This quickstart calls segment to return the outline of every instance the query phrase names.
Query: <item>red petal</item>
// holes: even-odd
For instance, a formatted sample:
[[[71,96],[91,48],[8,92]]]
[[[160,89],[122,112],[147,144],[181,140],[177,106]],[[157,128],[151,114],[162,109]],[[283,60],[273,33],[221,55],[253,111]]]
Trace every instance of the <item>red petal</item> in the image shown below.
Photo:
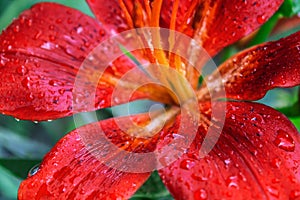
[[[300,84],[300,38],[300,31],[290,36],[282,39],[275,42],[271,42],[251,48],[232,57],[219,67],[215,74],[208,78],[208,83],[215,86],[216,92],[220,84],[216,78],[221,74],[225,85],[226,93],[226,97],[229,98],[247,100],[256,100],[261,98],[265,95],[267,91],[276,87],[292,87]]]
[[[200,135],[188,152],[167,168],[160,170],[160,174],[164,182],[176,199],[295,199],[299,198],[300,190],[300,136],[296,129],[286,117],[273,109],[260,104],[250,103],[232,102],[227,105],[226,123],[218,141],[211,152],[203,158],[200,158],[199,153],[200,145],[207,130],[203,123],[198,129]],[[209,110],[210,106],[202,105],[202,113],[207,114],[210,119]],[[216,123],[213,129],[217,135],[220,130]],[[222,107],[222,103],[216,103],[215,108]],[[218,118],[213,120],[218,122]],[[171,132],[176,132],[175,128]]]
[[[150,173],[136,173],[120,171],[118,167],[123,167],[123,162],[117,162],[121,160],[114,160],[116,152],[111,151],[108,140],[119,147],[117,153],[122,149],[128,152],[138,152],[146,153],[155,149],[155,137],[151,139],[134,138],[126,134],[121,128],[127,127],[129,117],[124,117],[117,120],[113,119],[103,121],[80,128],[70,133],[58,142],[58,143],[44,159],[37,173],[22,182],[19,191],[19,199],[109,199],[129,198],[143,183],[149,177]],[[146,123],[149,117],[140,115],[131,119],[139,125]],[[150,163],[152,157],[148,157],[149,161],[133,167],[141,167]],[[138,165],[138,161],[134,161],[131,165]],[[121,159],[130,159],[130,157],[121,157]],[[100,134],[101,132],[105,133],[106,137]],[[112,168],[109,163],[117,168]]]
[[[95,20],[76,10],[54,3],[41,3],[26,11],[3,32],[0,37],[0,77],[1,81],[0,86],[0,111],[5,114],[12,115],[20,119],[39,120],[46,120],[71,115],[74,111],[72,106],[73,100],[76,102],[76,112],[83,111],[88,111],[113,105],[123,103],[128,101],[127,97],[119,97],[118,101],[112,101],[111,97],[115,87],[115,82],[127,72],[135,66],[128,58],[124,56],[116,60],[111,65],[107,67],[99,83],[94,80],[90,80],[95,71],[83,78],[90,78],[80,81],[80,90],[73,90],[75,80],[80,79],[78,76],[78,71],[87,55],[102,41],[108,38],[105,31]],[[150,88],[145,86],[143,92],[136,92],[131,96],[131,100],[139,98],[144,98],[148,96],[152,93],[158,94],[155,87]],[[96,94],[91,96],[94,100],[92,108],[87,108],[87,94],[88,88],[97,89]],[[113,54],[112,50],[103,50],[101,55]],[[76,92],[76,100],[73,92]],[[97,60],[101,62],[102,57]]]
[[[132,28],[128,23],[124,10],[122,10],[121,6],[118,0],[102,1],[104,0],[86,0],[90,7],[93,12],[97,18],[103,25],[107,27],[107,30],[110,30],[113,34],[113,32],[118,33],[128,29]]]
[[[210,55],[214,55],[224,47],[234,42],[258,28],[272,16],[279,7],[283,0],[268,1],[266,0],[246,0],[248,1],[227,0],[209,1],[205,0],[195,1],[181,0],[179,3],[178,12],[176,16],[176,30],[183,32],[191,36],[196,38],[209,53]],[[166,0],[164,3],[161,15],[162,20],[161,25],[164,27],[169,28],[172,14],[172,10],[175,0]]]
[[[230,0],[208,1],[201,0],[199,1],[179,0],[177,5],[175,0],[163,0],[161,5],[160,20],[160,26],[166,28],[174,29],[178,31],[183,32],[192,37],[195,37],[210,54],[214,55],[221,49],[255,30],[270,18],[279,7],[283,0],[278,0],[270,2],[265,0],[235,1]],[[158,9],[152,1],[144,1],[140,0],[132,1],[124,0],[120,1],[116,0],[107,1],[99,0],[86,0],[98,19],[113,32],[121,32],[136,27],[146,26],[150,24],[151,13],[154,9]],[[175,23],[171,22],[174,15]]]

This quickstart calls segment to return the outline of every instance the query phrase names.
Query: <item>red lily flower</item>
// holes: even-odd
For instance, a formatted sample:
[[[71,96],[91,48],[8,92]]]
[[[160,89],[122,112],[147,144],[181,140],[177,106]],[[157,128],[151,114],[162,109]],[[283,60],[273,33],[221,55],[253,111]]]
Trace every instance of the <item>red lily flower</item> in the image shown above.
[[[1,92],[0,109],[3,114],[11,115],[20,119],[41,121],[69,116],[77,112],[90,111],[127,102],[127,98],[122,96],[116,101],[110,101],[118,82],[124,74],[137,67],[125,56],[115,59],[103,73],[97,85],[94,106],[90,108],[86,99],[84,90],[78,90],[74,96],[74,85],[82,63],[88,55],[98,44],[114,34],[131,29],[145,26],[169,28],[193,37],[212,56],[225,47],[257,28],[271,16],[281,4],[283,0],[211,1],[166,0],[142,1],[116,1],[88,0],[89,5],[100,22],[73,9],[54,3],[41,3],[22,13],[0,36],[0,88]],[[300,198],[300,139],[298,131],[285,116],[273,109],[257,103],[246,102],[243,100],[256,100],[263,97],[267,91],[276,87],[289,87],[300,85],[300,32],[278,41],[266,43],[244,51],[226,61],[217,71],[211,74],[196,92],[200,115],[195,137],[187,150],[181,155],[174,155],[175,160],[159,170],[160,177],[176,199],[295,199]],[[58,143],[44,159],[37,172],[21,183],[18,199],[116,199],[129,198],[149,178],[150,172],[135,172],[118,169],[124,165],[113,160],[119,155],[109,155],[111,148],[102,143],[103,137],[98,132],[100,127],[107,138],[121,150],[137,153],[147,153],[162,149],[181,137],[180,123],[185,122],[184,113],[178,111],[178,102],[173,93],[160,86],[149,84],[141,87],[131,95],[130,100],[149,99],[165,103],[173,106],[161,120],[161,115],[157,116],[151,121],[148,115],[142,114],[134,116],[110,119],[78,128],[63,138]],[[178,68],[178,56],[166,56],[165,52],[151,52],[147,49],[145,54],[134,52],[136,56],[145,60],[152,58],[156,62],[161,63],[166,58],[168,64],[184,74],[195,90],[197,80],[187,68]],[[119,127],[131,127],[130,120],[141,126],[154,125],[155,134],[149,138],[139,137],[138,128],[131,129],[132,136]],[[220,137],[213,148],[203,159],[200,153],[209,130]],[[148,160],[137,161],[139,168],[146,168],[158,161],[150,156]],[[179,91],[182,86],[180,80],[172,80],[173,87]],[[216,101],[210,98],[229,98],[237,101]],[[225,116],[212,114],[213,109],[221,112],[225,108]],[[91,82],[78,82],[87,88],[94,78],[90,72]],[[108,47],[103,50],[104,54],[113,54],[113,50]],[[126,82],[121,92],[125,93],[130,84]],[[226,96],[221,92],[222,83],[226,88]],[[223,116],[226,120],[222,127],[219,123]],[[179,99],[189,100],[184,94]],[[217,81],[220,74],[223,82]],[[192,133],[194,127],[187,127]],[[214,136],[207,141],[214,142]],[[74,111],[73,102],[77,103]],[[130,156],[125,158],[132,162]],[[168,80],[171,75],[165,74]],[[126,154],[118,158],[123,159]]]

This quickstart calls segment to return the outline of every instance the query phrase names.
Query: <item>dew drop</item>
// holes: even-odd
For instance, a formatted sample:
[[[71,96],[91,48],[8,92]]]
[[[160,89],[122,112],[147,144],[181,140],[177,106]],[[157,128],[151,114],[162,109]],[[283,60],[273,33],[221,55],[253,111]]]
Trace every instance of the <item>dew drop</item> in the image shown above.
[[[280,168],[281,162],[282,161],[278,158],[274,158],[271,162],[271,165],[275,168]]]
[[[59,17],[56,21],[57,25],[58,24],[62,23],[62,19],[60,18]]]
[[[38,164],[36,165],[30,169],[28,173],[28,177],[30,177],[36,174],[39,170],[39,168],[40,164]]]
[[[29,101],[33,101],[34,99],[34,95],[31,93],[30,93],[26,96],[26,100]]]
[[[22,86],[27,89],[29,89],[31,86],[30,77],[28,77],[24,78],[21,82]]]
[[[2,59],[0,61],[0,68],[5,66],[6,62]]]
[[[204,200],[208,198],[208,196],[207,191],[203,189],[198,189],[200,190],[195,191],[194,195],[194,199],[199,200]]]
[[[55,104],[57,104],[59,102],[59,98],[60,97],[56,96],[54,97],[52,102]]]
[[[55,41],[56,39],[57,38],[53,35],[49,35],[49,40],[51,41]]]
[[[83,32],[83,28],[82,27],[78,27],[76,30],[77,34],[79,34]]]
[[[191,159],[187,159],[183,160],[180,164],[180,168],[187,170],[188,170],[194,167],[195,166],[195,162]]]
[[[25,23],[25,19],[26,19],[24,15],[23,14],[20,18],[20,23],[23,24]]]
[[[238,177],[236,176],[231,176],[226,179],[226,183],[228,187],[232,187],[239,188],[238,185],[238,180],[237,182]]]
[[[53,86],[57,86],[60,85],[58,81],[56,80],[50,80],[49,83],[49,85]]]
[[[16,69],[16,71],[17,73],[21,75],[25,75],[28,71],[26,67],[22,65],[20,66]]]
[[[17,33],[20,31],[20,28],[17,24],[13,29],[14,32]]]
[[[231,159],[229,158],[227,159],[225,159],[224,162],[225,165],[229,165],[231,163]]]
[[[39,99],[43,99],[45,97],[45,93],[44,92],[40,92],[38,95],[38,96]]]
[[[105,32],[102,28],[99,32],[100,36],[104,37],[105,36]]]
[[[207,181],[208,179],[208,177],[205,177],[200,174],[194,173],[190,176],[195,180],[200,181]]]
[[[35,34],[34,39],[36,40],[42,35],[42,31],[41,30],[37,30],[39,31]]]
[[[274,141],[274,143],[277,147],[286,151],[293,152],[295,149],[295,143],[292,137],[285,131],[280,129],[280,130],[277,131],[277,135]]]
[[[268,186],[267,189],[270,194],[275,197],[279,197],[279,191],[275,188],[271,186]]]
[[[257,21],[259,24],[263,24],[265,22],[266,18],[264,15],[258,15],[257,17]]]
[[[27,22],[27,24],[30,28],[32,25],[32,19],[28,19]]]
[[[62,88],[58,90],[59,94],[63,95],[65,93],[65,89]]]
[[[291,191],[291,192],[289,196],[290,200],[295,200],[299,198],[300,196],[300,190],[295,190]]]

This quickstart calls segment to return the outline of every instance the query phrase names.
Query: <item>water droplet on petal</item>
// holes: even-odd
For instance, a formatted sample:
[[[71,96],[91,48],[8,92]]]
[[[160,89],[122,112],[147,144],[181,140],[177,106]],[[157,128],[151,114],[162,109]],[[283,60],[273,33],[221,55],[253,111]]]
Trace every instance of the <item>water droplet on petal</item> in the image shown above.
[[[291,192],[289,196],[289,199],[291,200],[295,200],[299,198],[300,196],[300,190],[295,190],[291,191]]]
[[[57,25],[58,24],[62,23],[62,19],[60,18],[56,20]]]
[[[45,97],[45,93],[44,92],[40,92],[38,95],[38,96],[39,99],[43,99]]]
[[[23,14],[20,18],[20,23],[23,24],[24,24],[26,18]]]
[[[231,176],[227,178],[226,181],[227,186],[230,187],[239,188],[237,180],[238,180],[238,177],[236,176]]]
[[[259,24],[263,24],[266,20],[266,17],[263,15],[258,15],[257,17],[257,21]]]
[[[16,71],[17,73],[21,75],[25,75],[28,71],[26,67],[22,65],[20,66],[16,69]]]
[[[279,192],[275,187],[269,186],[268,185],[267,189],[270,194],[275,197],[279,197]]]
[[[103,38],[105,36],[105,32],[102,28],[99,32],[99,33]]]
[[[55,104],[57,104],[59,102],[59,98],[60,97],[56,96],[54,97],[52,102]]]
[[[61,85],[59,81],[55,80],[50,80],[49,83],[49,85],[53,86],[57,86]]]
[[[51,41],[55,41],[56,39],[57,38],[53,35],[49,35],[49,40]]]
[[[195,191],[194,195],[194,199],[197,200],[204,200],[208,198],[208,196],[206,190],[202,189],[198,189],[200,190]]]
[[[36,40],[42,35],[42,31],[41,30],[37,30],[39,31],[35,34],[34,39]]]
[[[59,94],[63,95],[65,93],[65,89],[62,88],[58,90]]]
[[[6,62],[2,59],[0,61],[0,68],[5,66]]]
[[[28,177],[30,177],[36,174],[39,170],[39,164],[36,165],[30,169],[28,173]]]
[[[54,30],[54,26],[52,25],[50,25],[49,28],[50,30]]]
[[[33,101],[34,99],[34,95],[31,93],[30,93],[26,96],[26,100],[29,101]]]
[[[29,89],[31,86],[30,77],[28,77],[24,78],[21,82],[22,86],[27,89]]]
[[[83,32],[83,28],[79,26],[76,30],[77,34],[79,34]]]
[[[229,165],[231,163],[231,159],[229,158],[227,159],[225,159],[224,162],[225,165]]]
[[[187,170],[188,170],[194,167],[195,165],[195,161],[191,159],[187,159],[183,160],[180,164],[180,168]]]
[[[271,165],[275,168],[280,168],[281,162],[282,162],[279,158],[275,158],[271,161]]]
[[[286,151],[293,152],[295,149],[295,143],[292,137],[285,131],[280,129],[280,130],[277,131],[277,135],[274,141],[274,144],[281,149],[285,150]]]
[[[28,19],[27,22],[27,24],[30,28],[32,25],[32,19]]]
[[[20,31],[20,28],[17,24],[13,29],[14,32],[17,33]]]

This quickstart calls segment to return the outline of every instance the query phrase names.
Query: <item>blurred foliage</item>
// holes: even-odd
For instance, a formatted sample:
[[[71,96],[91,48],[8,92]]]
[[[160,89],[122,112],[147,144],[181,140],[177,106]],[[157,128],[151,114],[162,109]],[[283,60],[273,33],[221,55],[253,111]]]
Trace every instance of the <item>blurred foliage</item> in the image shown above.
[[[108,109],[97,111],[97,120],[89,113],[80,114],[76,116],[78,120],[76,126],[72,117],[56,120],[52,122],[42,122],[37,124],[27,121],[19,121],[11,117],[0,115],[0,199],[16,199],[17,191],[20,181],[26,177],[30,168],[39,163],[47,151],[65,134],[77,127],[82,125],[102,119],[111,117],[112,113],[116,116],[128,115],[130,113],[143,112],[149,110],[154,104],[149,101],[139,101],[132,104],[120,106],[113,109]],[[288,89],[276,89],[269,92],[264,99],[258,101],[276,108],[287,115],[300,131],[299,87]],[[287,30],[283,32],[278,36],[270,35],[271,31],[282,16],[287,17],[291,17],[300,12],[300,0],[286,0],[278,12],[264,25],[260,29],[255,37],[250,41],[249,45],[253,45],[270,39],[277,39],[300,29],[300,27],[296,27],[292,30]],[[0,0],[0,30],[4,29],[16,17],[24,10],[29,8],[36,3],[45,1],[47,0]],[[135,195],[132,199],[137,200],[147,199],[152,200],[168,200],[172,198],[162,183],[156,171],[139,191]],[[52,2],[57,2],[80,10],[89,15],[93,15],[84,0],[78,0],[74,1],[68,0],[52,0]],[[237,43],[228,47],[216,57],[216,62],[220,63],[242,49]]]
[[[155,172],[151,174],[151,176],[140,189],[139,189],[131,200],[169,200],[173,199],[164,185],[161,181],[159,176],[157,172]]]

